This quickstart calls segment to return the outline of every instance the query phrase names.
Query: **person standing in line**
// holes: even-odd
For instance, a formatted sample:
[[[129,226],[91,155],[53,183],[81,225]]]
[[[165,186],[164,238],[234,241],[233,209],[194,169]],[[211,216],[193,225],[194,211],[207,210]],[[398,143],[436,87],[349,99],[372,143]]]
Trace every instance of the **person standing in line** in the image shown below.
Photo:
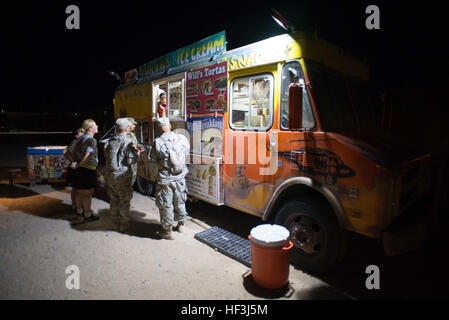
[[[139,157],[141,152],[145,150],[144,146],[138,143],[137,138],[134,132],[137,122],[132,118],[128,118],[131,124],[130,127],[128,134],[127,132],[127,137],[131,140],[132,144],[132,145],[136,151],[137,157]],[[137,176],[138,159],[133,160],[132,169],[133,175],[132,180],[132,184],[133,186],[136,180]]]
[[[137,156],[137,152],[133,145],[131,140],[127,137],[132,123],[128,118],[119,118],[116,122],[116,134],[106,142],[105,149],[105,155],[106,173],[105,177],[107,189],[107,193],[110,201],[110,214],[119,231],[126,231],[130,226],[130,218],[129,214],[130,208],[130,203],[133,196],[133,174],[132,167]]]
[[[190,149],[190,144],[185,136],[172,132],[170,123],[167,117],[157,118],[157,123],[162,129],[162,135],[154,140],[149,159],[157,164],[157,172],[152,173],[158,176],[152,180],[157,180],[156,195],[156,205],[159,209],[161,226],[162,227],[161,238],[171,240],[173,239],[172,231],[175,221],[177,221],[175,227],[178,232],[182,232],[188,215],[186,211],[185,204],[187,197],[187,188],[185,180],[188,170],[186,163],[186,158]]]
[[[67,177],[66,182],[72,187],[71,194],[72,208],[77,215],[82,216],[83,212],[81,207],[76,207],[76,196],[77,192],[76,185],[77,184],[76,179],[76,171],[72,168],[76,166],[76,161],[74,157],[74,150],[76,145],[80,138],[84,133],[84,129],[80,128],[73,132],[74,138],[63,152],[63,156],[69,161],[67,168]]]
[[[92,198],[97,182],[97,175],[98,155],[97,142],[94,136],[98,131],[98,127],[94,120],[90,119],[85,119],[82,124],[82,129],[84,130],[84,134],[76,145],[75,152],[79,160],[74,169],[76,169],[76,186],[77,190],[76,195],[76,207],[82,207],[84,211],[84,218],[87,222],[98,220],[99,218],[91,209]]]

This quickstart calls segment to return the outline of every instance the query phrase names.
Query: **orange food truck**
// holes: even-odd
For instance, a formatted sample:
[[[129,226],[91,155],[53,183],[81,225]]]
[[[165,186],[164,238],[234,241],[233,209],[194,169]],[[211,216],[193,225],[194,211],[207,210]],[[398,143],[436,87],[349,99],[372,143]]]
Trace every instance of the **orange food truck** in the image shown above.
[[[310,34],[299,32],[277,36],[226,52],[226,40],[224,31],[145,64],[127,73],[125,82],[117,88],[114,99],[115,117],[132,116],[139,122],[135,133],[142,143],[149,144],[159,134],[153,122],[158,116],[159,93],[166,92],[168,114],[173,128],[189,137],[191,145],[187,182],[190,196],[219,206],[225,205],[259,217],[263,220],[282,225],[289,229],[294,248],[291,255],[293,262],[308,270],[324,271],[334,267],[345,254],[345,229],[372,238],[383,238],[386,247],[395,241],[401,241],[387,233],[389,227],[429,191],[430,175],[430,155],[404,152],[375,133],[380,123],[380,111],[374,103],[376,98],[368,88],[369,71],[366,65],[339,48]],[[137,182],[143,192],[151,185],[147,155],[140,156]]]

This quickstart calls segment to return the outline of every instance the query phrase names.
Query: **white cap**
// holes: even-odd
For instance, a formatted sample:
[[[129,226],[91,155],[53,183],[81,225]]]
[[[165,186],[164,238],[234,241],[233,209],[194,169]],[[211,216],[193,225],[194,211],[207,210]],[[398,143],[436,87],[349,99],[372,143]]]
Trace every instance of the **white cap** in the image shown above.
[[[160,127],[168,126],[169,124],[169,118],[167,117],[161,117],[156,119],[157,123]]]
[[[121,131],[120,132],[124,131],[128,127],[133,123],[127,118],[120,118],[118,119],[117,119],[115,124],[117,129]]]
[[[283,246],[287,242],[289,235],[290,237],[290,232],[285,227],[278,225],[264,224],[253,228],[250,233],[252,241],[257,244],[262,246],[271,247]]]

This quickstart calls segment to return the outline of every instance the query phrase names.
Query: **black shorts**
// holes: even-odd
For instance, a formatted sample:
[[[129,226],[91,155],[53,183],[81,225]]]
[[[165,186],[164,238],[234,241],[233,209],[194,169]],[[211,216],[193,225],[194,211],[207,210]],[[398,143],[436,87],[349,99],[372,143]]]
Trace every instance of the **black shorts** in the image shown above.
[[[74,170],[74,172],[72,176],[72,182],[73,186],[78,189],[85,190],[93,189],[96,187],[97,179],[97,174],[96,170],[94,170],[82,167],[77,168],[79,169]]]
[[[75,170],[73,169],[69,166],[67,169],[66,178],[66,183],[72,185],[73,185],[74,182]]]

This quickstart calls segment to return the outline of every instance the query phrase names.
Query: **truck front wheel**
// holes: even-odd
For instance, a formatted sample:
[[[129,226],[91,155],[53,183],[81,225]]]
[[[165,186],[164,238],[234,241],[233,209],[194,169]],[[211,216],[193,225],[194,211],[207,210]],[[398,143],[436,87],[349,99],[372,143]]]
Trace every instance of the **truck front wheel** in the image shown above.
[[[311,271],[322,272],[328,271],[335,267],[340,262],[344,255],[346,243],[343,231],[339,227],[338,222],[329,205],[321,199],[314,199],[312,200],[292,200],[286,203],[280,210],[275,219],[275,223],[286,227],[290,233],[290,239],[294,245],[294,249],[291,252],[290,257],[292,263],[300,267]]]

